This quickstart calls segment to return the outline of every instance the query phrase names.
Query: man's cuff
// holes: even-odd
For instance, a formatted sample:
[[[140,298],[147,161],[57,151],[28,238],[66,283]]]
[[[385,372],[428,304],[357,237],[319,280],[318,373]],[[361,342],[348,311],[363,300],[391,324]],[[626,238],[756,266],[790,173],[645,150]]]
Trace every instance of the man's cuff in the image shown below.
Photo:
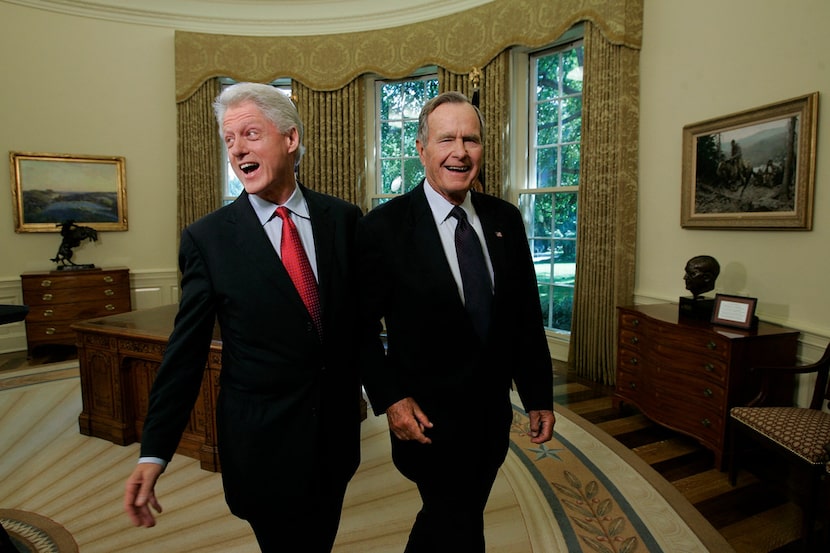
[[[140,457],[137,463],[153,463],[158,464],[162,466],[162,470],[166,469],[167,461],[161,458],[155,457]]]

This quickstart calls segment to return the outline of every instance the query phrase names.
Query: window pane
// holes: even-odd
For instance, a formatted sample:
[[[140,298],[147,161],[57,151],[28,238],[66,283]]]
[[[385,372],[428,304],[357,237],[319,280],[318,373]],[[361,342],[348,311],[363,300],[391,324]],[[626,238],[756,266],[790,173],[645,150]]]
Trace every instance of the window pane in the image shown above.
[[[536,188],[545,188],[557,186],[558,180],[558,153],[559,151],[557,147],[551,147],[537,150],[536,184]]]
[[[381,123],[381,135],[380,139],[381,153],[381,158],[398,157],[401,155],[401,142],[402,135],[400,123]]]
[[[413,157],[418,157],[418,153],[416,145],[417,131],[418,125],[417,121],[404,122],[403,135],[403,155]]]
[[[537,137],[536,142],[537,146],[556,144],[560,141],[559,132],[559,101],[553,101],[539,104],[537,108]]]
[[[407,192],[415,188],[424,177],[424,170],[419,158],[408,158],[403,161],[405,180],[405,189],[399,192]]]
[[[564,99],[561,103],[562,107],[562,135],[561,140],[564,142],[579,142],[581,139],[581,127],[582,97],[572,97]]]
[[[382,180],[381,185],[382,187],[381,194],[401,193],[403,186],[403,177],[400,159],[386,159],[381,162],[382,170]]]
[[[579,182],[580,158],[580,149],[579,144],[567,144],[562,146],[561,150],[562,154],[562,172],[559,184],[561,186],[576,186]]]

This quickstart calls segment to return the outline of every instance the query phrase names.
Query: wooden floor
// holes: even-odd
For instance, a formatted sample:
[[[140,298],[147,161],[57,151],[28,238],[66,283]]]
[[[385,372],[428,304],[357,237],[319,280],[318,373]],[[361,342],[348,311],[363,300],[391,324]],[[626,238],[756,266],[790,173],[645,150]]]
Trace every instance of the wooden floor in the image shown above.
[[[612,404],[612,389],[577,377],[561,365],[555,368],[555,402],[565,406],[604,430],[641,457],[679,490],[727,540],[738,553],[792,553],[800,550],[801,510],[781,493],[762,483],[746,471],[741,471],[735,488],[729,484],[727,473],[715,469],[713,454],[688,437],[657,425],[632,408],[615,409]]]
[[[730,485],[726,474],[714,468],[713,455],[694,440],[659,426],[631,408],[625,409],[621,412],[612,406],[612,389],[579,378],[562,365],[555,364],[555,403],[563,405],[604,430],[641,457],[679,490],[726,539],[738,553],[792,553],[799,550],[800,509],[745,471],[741,473],[737,486]],[[36,352],[36,357],[28,360],[25,351],[0,355],[0,371],[75,358],[74,348],[45,348]]]

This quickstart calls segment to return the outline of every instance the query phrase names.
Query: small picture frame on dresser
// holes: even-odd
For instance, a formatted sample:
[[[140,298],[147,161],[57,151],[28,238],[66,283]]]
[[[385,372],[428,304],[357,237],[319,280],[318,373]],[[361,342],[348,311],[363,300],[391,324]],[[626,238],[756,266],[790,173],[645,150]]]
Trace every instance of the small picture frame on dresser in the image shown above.
[[[757,323],[755,312],[757,302],[757,298],[722,294],[716,294],[714,301],[714,307],[712,313],[711,324],[747,329],[753,328]]]

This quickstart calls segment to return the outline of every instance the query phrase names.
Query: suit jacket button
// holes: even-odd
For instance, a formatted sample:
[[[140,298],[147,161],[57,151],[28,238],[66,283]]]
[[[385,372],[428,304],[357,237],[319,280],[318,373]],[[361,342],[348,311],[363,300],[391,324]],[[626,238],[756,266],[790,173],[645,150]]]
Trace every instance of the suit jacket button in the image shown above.
[[[307,325],[307,332],[311,332],[313,330],[313,326],[311,322],[308,322]]]

